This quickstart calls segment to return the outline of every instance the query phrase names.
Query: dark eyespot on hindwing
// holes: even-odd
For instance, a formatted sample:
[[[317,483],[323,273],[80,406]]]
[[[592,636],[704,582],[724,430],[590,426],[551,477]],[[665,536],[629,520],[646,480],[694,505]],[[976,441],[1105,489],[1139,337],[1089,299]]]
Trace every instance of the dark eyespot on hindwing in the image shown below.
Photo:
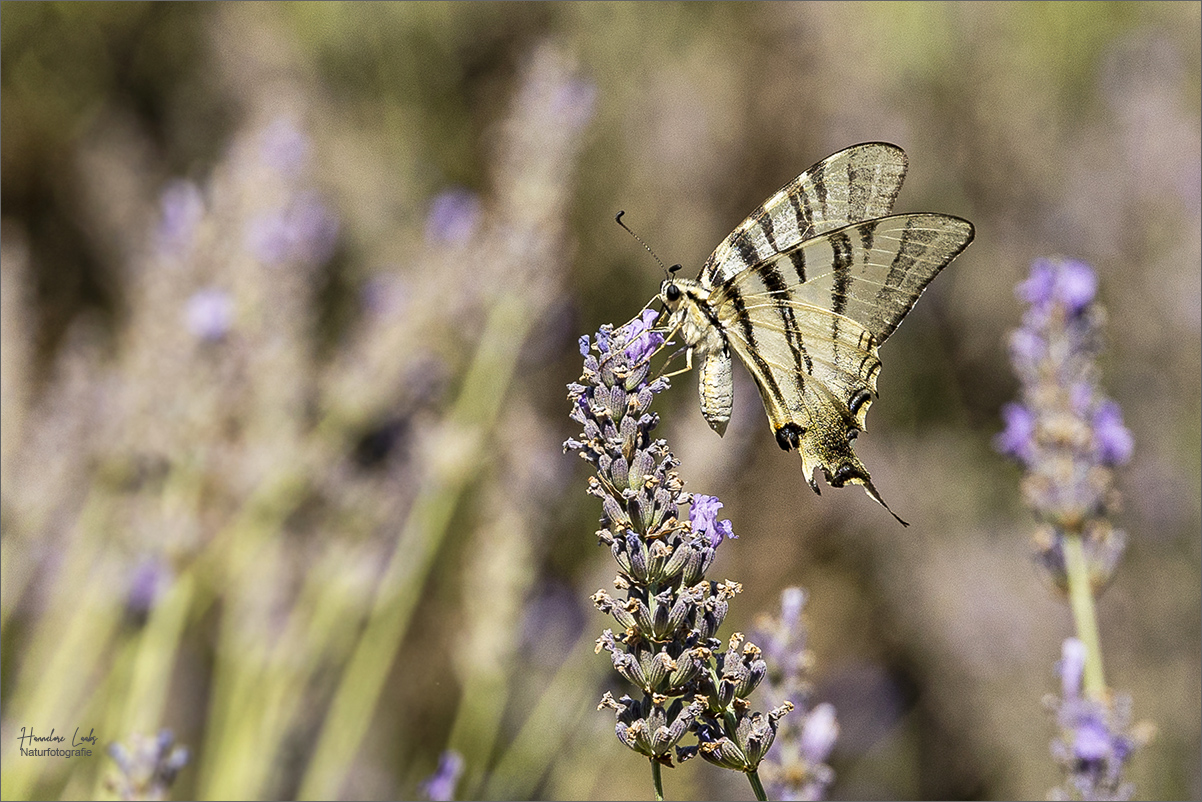
[[[776,431],[776,439],[781,449],[787,452],[798,447],[800,436],[804,434],[804,428],[795,423],[790,423],[783,426]]]

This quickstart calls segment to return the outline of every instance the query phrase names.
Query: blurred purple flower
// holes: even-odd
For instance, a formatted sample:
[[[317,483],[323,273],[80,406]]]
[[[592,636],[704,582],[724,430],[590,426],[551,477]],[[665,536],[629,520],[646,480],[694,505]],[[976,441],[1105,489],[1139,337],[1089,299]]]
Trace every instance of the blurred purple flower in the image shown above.
[[[1024,464],[1029,464],[1033,456],[1035,447],[1034,441],[1036,430],[1035,416],[1025,406],[1015,403],[1006,403],[1001,410],[1005,425],[1005,430],[994,437],[995,447],[1000,453],[1017,458]]]
[[[762,645],[767,674],[763,684],[766,703],[772,705],[790,704],[796,712],[782,721],[775,741],[763,766],[763,780],[771,798],[784,800],[821,799],[835,774],[825,763],[837,739],[839,730],[833,705],[825,702],[809,710],[811,686],[807,676],[808,656],[807,647],[808,633],[801,616],[807,596],[800,587],[790,587],[782,591],[779,616],[762,616],[757,620],[753,636],[755,641]]]
[[[135,616],[141,617],[150,612],[166,590],[170,587],[173,577],[170,569],[160,558],[145,558],[139,562],[133,571],[129,581],[126,603],[127,610]]]
[[[1130,720],[1130,698],[1124,695],[1116,695],[1111,702],[1082,698],[1077,691],[1070,693],[1066,691],[1062,698],[1049,697],[1044,702],[1057,716],[1060,734],[1052,743],[1051,752],[1061,766],[1065,780],[1062,786],[1053,790],[1051,798],[1072,799],[1122,800],[1133,798],[1135,784],[1124,781],[1125,766],[1136,750],[1150,739],[1153,729],[1149,724],[1142,723],[1132,726]]]
[[[1068,699],[1076,698],[1080,695],[1087,653],[1084,643],[1076,637],[1069,637],[1062,644],[1062,658],[1058,665],[1058,671],[1061,677],[1063,698]]]
[[[1030,305],[1035,306],[1041,306],[1049,303],[1053,300],[1056,281],[1054,267],[1050,261],[1043,259],[1033,262],[1028,278],[1017,286],[1016,295]]]
[[[454,799],[456,787],[465,766],[463,757],[457,752],[453,750],[446,750],[441,754],[436,771],[422,784],[421,789],[426,798],[434,802],[448,802]]]
[[[215,342],[224,338],[232,326],[233,314],[233,302],[228,292],[224,290],[210,287],[196,291],[187,301],[186,310],[186,326],[193,335],[206,342]]]
[[[1016,294],[1033,307],[1042,308],[1054,303],[1064,304],[1070,314],[1078,313],[1094,300],[1097,289],[1097,278],[1092,268],[1084,262],[1073,260],[1054,261],[1046,259],[1041,259],[1034,262],[1028,278],[1017,287]]]
[[[1124,426],[1121,407],[1113,400],[1107,399],[1098,406],[1092,420],[1099,458],[1103,464],[1110,466],[1123,465],[1129,461],[1134,451],[1134,440],[1129,430]]]
[[[1039,259],[1033,263],[1029,277],[1018,286],[1017,294],[1030,303],[1021,328],[1010,334],[1010,356],[1022,390],[1021,403],[1008,403],[1000,410],[1006,428],[993,439],[996,450],[1020,461],[1029,473],[1023,484],[1025,501],[1053,526],[1084,532],[1086,522],[1107,516],[1112,475],[1096,471],[1125,463],[1131,456],[1135,442],[1123,424],[1121,409],[1103,394],[1098,384],[1097,358],[1101,339],[1102,312],[1096,303],[1097,278],[1090,266],[1080,261]],[[1095,542],[1096,571],[1113,564],[1115,539],[1108,543]],[[1063,565],[1062,559],[1043,557],[1045,566]],[[1090,530],[1098,534],[1111,531],[1096,527]],[[1053,538],[1049,545],[1059,549],[1059,541]]]
[[[285,208],[262,214],[250,221],[247,232],[247,246],[255,257],[266,265],[279,265],[289,262],[319,265],[329,260],[336,245],[339,227],[337,218],[320,199],[311,193],[301,193]]]
[[[195,183],[185,180],[177,180],[169,183],[162,193],[160,200],[161,215],[156,234],[157,245],[161,250],[177,256],[182,255],[191,244],[197,227],[204,216],[205,206],[201,191]]]
[[[781,611],[780,622],[783,627],[790,630],[798,626],[806,598],[805,592],[799,587],[787,587],[781,594]]]
[[[431,204],[426,223],[426,238],[428,242],[458,246],[465,245],[475,232],[481,219],[481,205],[477,195],[464,188],[456,187],[444,191],[435,197]]]
[[[363,285],[360,291],[360,304],[365,312],[376,317],[395,317],[406,308],[410,293],[408,283],[399,274],[392,272],[384,272],[372,276]]]
[[[834,706],[829,703],[821,703],[814,708],[806,718],[802,730],[800,746],[803,755],[812,764],[824,763],[829,755],[838,737],[839,729],[836,719]]]
[[[1095,594],[1109,580],[1125,545],[1125,535],[1109,521],[1117,495],[1112,490],[1114,467],[1130,459],[1134,445],[1118,404],[1104,395],[1097,381],[1103,313],[1096,301],[1099,280],[1091,267],[1081,261],[1040,259],[1033,264],[1029,276],[1016,290],[1028,304],[1021,328],[1010,336],[1010,356],[1021,385],[1021,403],[1006,404],[1001,411],[1006,427],[993,441],[998,451],[1018,459],[1027,471],[1021,486],[1025,501],[1045,523],[1036,534],[1036,559],[1057,586],[1073,593]],[[1129,701],[1095,687],[1082,693],[1087,649],[1082,641],[1071,637],[1064,642],[1058,667],[1063,696],[1047,700],[1057,715],[1060,732],[1051,749],[1062,768],[1066,783],[1052,792],[1056,798],[1128,799],[1135,788],[1122,780],[1126,761],[1140,740],[1129,727]],[[1085,569],[1069,575],[1069,547],[1084,551]],[[1078,621],[1079,633],[1087,625]]]
[[[1021,328],[1012,332],[1009,338],[1010,356],[1013,363],[1025,369],[1032,369],[1046,352],[1047,346],[1042,337],[1038,333],[1027,328]]]
[[[570,130],[578,130],[588,123],[594,112],[597,94],[596,85],[589,81],[577,79],[568,81],[558,87],[552,101],[551,111],[556,117],[555,123]]]
[[[1089,265],[1083,262],[1072,260],[1067,260],[1059,264],[1055,291],[1057,299],[1067,307],[1072,314],[1078,313],[1094,300],[1097,290],[1097,276]]]
[[[310,140],[296,125],[291,119],[282,117],[275,120],[264,129],[260,141],[260,153],[265,163],[286,175],[292,175],[299,171],[304,165],[310,149]]]
[[[1079,723],[1075,731],[1073,746],[1073,753],[1078,761],[1097,761],[1108,755],[1111,749],[1111,740],[1110,735],[1103,722],[1094,717],[1088,717]]]

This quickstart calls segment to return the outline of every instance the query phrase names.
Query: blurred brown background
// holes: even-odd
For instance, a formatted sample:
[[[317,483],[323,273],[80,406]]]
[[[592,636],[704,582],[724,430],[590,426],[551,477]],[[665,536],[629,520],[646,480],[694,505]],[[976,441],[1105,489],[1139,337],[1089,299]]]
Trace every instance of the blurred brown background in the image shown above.
[[[577,336],[633,317],[658,288],[660,269],[611,219],[618,208],[664,260],[695,269],[744,215],[808,165],[857,141],[894,141],[911,159],[897,211],[940,211],[973,220],[977,239],[934,283],[884,351],[880,397],[857,449],[907,531],[855,489],[811,494],[792,456],[777,449],[748,376],[738,369],[734,420],[723,439],[698,415],[694,376],[679,376],[659,408],[689,490],[719,495],[740,539],[723,546],[712,576],[744,584],[726,626],[744,630],[792,583],[807,588],[816,700],[834,702],[841,726],[832,798],[1038,798],[1059,781],[1041,697],[1057,688],[1054,664],[1072,619],[1030,560],[1033,517],[1019,505],[1019,471],[992,451],[1000,406],[1017,394],[1003,342],[1022,312],[1012,290],[1036,257],[1065,255],[1094,265],[1109,318],[1102,384],[1122,406],[1137,452],[1119,478],[1129,550],[1099,608],[1108,680],[1159,733],[1130,767],[1140,798],[1199,798],[1202,703],[1200,77],[1202,3],[1165,3],[3,4],[2,9],[3,670],[0,679],[5,798],[103,794],[108,757],[61,761],[12,758],[20,726],[96,729],[102,744],[168,726],[193,755],[172,793],[181,798],[412,798],[447,746],[466,755],[463,798],[641,798],[649,792],[644,761],[617,744],[610,713],[592,709],[604,690],[626,691],[591,642],[608,623],[587,600],[615,571],[594,537],[599,504],[585,493],[585,466],[559,449],[574,434],[563,387],[580,373]],[[664,775],[670,798],[751,798],[743,779],[693,762]]]

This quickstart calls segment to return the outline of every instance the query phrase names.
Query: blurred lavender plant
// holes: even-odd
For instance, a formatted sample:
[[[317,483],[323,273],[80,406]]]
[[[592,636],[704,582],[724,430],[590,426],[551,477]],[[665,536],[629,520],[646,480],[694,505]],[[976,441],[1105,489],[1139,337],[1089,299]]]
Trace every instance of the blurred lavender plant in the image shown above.
[[[759,648],[735,632],[724,651],[716,634],[728,611],[729,600],[742,589],[737,583],[705,580],[705,574],[723,540],[734,536],[729,521],[716,519],[722,503],[712,496],[686,493],[666,441],[650,439],[659,417],[649,410],[655,395],[668,387],[666,378],[649,379],[648,359],[664,342],[663,336],[650,328],[657,314],[649,309],[619,329],[603,326],[592,343],[586,335],[579,340],[585,368],[579,383],[569,384],[570,417],[585,428],[581,438],[564,442],[596,468],[587,491],[603,500],[599,542],[609,547],[620,568],[614,586],[626,596],[618,600],[602,589],[593,596],[594,605],[615,618],[621,631],[604,630],[596,647],[609,652],[616,671],[642,691],[641,699],[605,693],[600,706],[613,709],[617,717],[616,735],[622,743],[650,760],[657,799],[663,799],[660,766],[673,766],[672,750],[681,762],[698,754],[717,766],[746,773],[758,799],[767,799],[756,771],[776,736],[779,719],[793,708],[788,700],[766,715],[752,711],[747,698],[768,672]],[[690,731],[697,737],[697,745],[678,745]],[[680,506],[690,508],[688,521],[679,519]]]
[[[164,729],[154,738],[139,734],[131,735],[127,745],[113,742],[108,751],[119,770],[106,781],[107,788],[123,800],[165,800],[176,777],[189,761],[188,748],[175,745],[173,733]]]
[[[757,624],[753,637],[763,645],[763,654],[768,670],[763,686],[766,704],[779,706],[789,703],[802,714],[781,721],[777,737],[762,766],[764,783],[771,797],[782,800],[820,800],[834,778],[834,771],[825,764],[837,738],[839,730],[833,705],[825,703],[809,709],[811,689],[807,676],[813,657],[807,650],[807,631],[801,616],[807,595],[800,587],[790,587],[782,591],[780,616],[763,616]]]
[[[1052,793],[1060,798],[1106,799],[1129,798],[1135,787],[1121,780],[1125,763],[1151,731],[1146,724],[1130,730],[1130,699],[1113,696],[1105,684],[1093,597],[1109,580],[1125,546],[1125,535],[1109,521],[1119,502],[1113,486],[1114,468],[1130,460],[1134,439],[1123,424],[1121,409],[1100,390],[1097,364],[1104,311],[1095,301],[1097,278],[1091,267],[1080,261],[1037,260],[1016,294],[1029,304],[1021,327],[1010,335],[1010,358],[1022,385],[1022,402],[1005,406],[1002,412],[1006,427],[995,439],[996,449],[1020,462],[1026,471],[1022,486],[1024,500],[1044,522],[1035,539],[1037,560],[1056,586],[1068,593],[1078,637],[1066,640],[1061,664],[1062,698],[1047,702],[1056,712],[1061,732],[1052,749],[1065,771],[1065,784]]]

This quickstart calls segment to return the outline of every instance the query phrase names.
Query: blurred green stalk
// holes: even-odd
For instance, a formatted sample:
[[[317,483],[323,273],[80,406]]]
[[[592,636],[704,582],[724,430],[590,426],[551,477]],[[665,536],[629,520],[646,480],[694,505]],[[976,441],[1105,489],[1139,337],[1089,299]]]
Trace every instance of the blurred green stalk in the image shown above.
[[[1087,652],[1084,670],[1084,689],[1086,696],[1096,701],[1105,701],[1106,693],[1099,634],[1088,563],[1084,549],[1082,536],[1074,533],[1064,533],[1064,549],[1069,598],[1078,638],[1084,643]]]
[[[475,435],[471,454],[451,455],[451,465],[430,469],[398,537],[366,625],[340,681],[298,796],[303,799],[336,798],[370,725],[389,671],[395,662],[418,600],[464,491],[487,461],[481,452],[498,417],[505,392],[512,379],[520,350],[531,325],[529,308],[515,296],[501,296],[491,310],[478,347],[459,394],[447,418],[452,437],[465,427]]]
[[[568,656],[547,684],[515,736],[510,740],[488,775],[485,785],[470,797],[471,789],[465,788],[464,798],[495,799],[523,799],[532,797],[546,767],[551,764],[555,752],[563,747],[563,739],[546,737],[548,732],[576,733],[590,708],[586,702],[588,695],[594,693],[600,673],[592,659],[591,638],[583,631],[568,652]],[[573,770],[599,772],[601,763],[594,762]]]
[[[123,599],[115,591],[113,580],[102,557],[105,527],[108,522],[111,498],[104,492],[93,488],[77,521],[78,530],[69,543],[65,563],[47,597],[52,603],[40,622],[33,642],[27,650],[11,707],[14,712],[11,720],[33,728],[38,735],[49,735],[53,726],[57,735],[67,734],[63,730],[78,715],[91,688],[91,678],[102,669],[102,659],[120,622]],[[44,770],[56,768],[51,761],[19,757],[19,745],[15,737],[3,745],[4,755],[0,795],[5,799],[29,799]],[[81,720],[78,724],[85,734],[89,729]]]

